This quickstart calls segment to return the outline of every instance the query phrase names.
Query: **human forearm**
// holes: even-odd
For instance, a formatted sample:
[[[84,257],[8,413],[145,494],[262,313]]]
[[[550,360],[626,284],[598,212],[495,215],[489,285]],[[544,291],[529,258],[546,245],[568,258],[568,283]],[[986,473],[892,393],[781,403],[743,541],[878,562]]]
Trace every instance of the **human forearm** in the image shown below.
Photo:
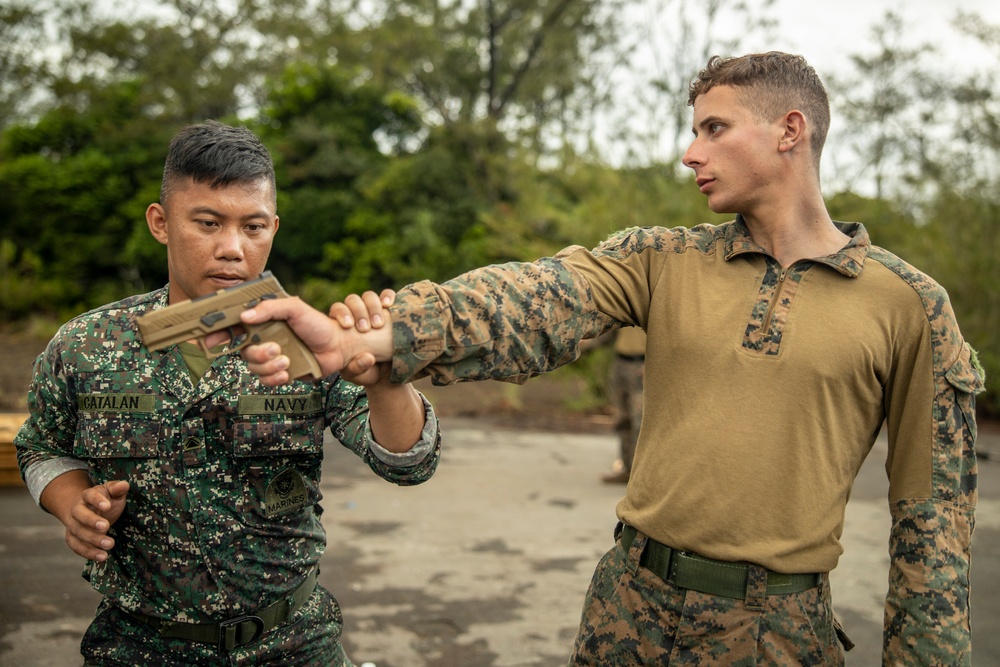
[[[73,470],[88,470],[88,464],[76,458],[66,456],[39,460],[27,466],[24,472],[24,479],[30,493],[35,502],[44,508],[41,504],[41,495],[50,482],[60,476]]]
[[[407,452],[420,440],[425,421],[425,411],[423,402],[415,389],[409,384],[394,385],[387,382],[380,382],[365,388],[368,399],[369,411],[369,420],[374,440],[386,450],[397,453]]]
[[[358,451],[362,458],[377,475],[395,484],[406,486],[421,484],[429,479],[434,473],[440,461],[441,435],[437,418],[431,405],[426,398],[418,393],[424,412],[424,425],[417,443],[405,452],[393,452],[386,449],[376,442],[371,432],[371,425],[368,421],[368,444],[367,449]]]
[[[393,344],[393,381],[401,382],[430,376],[435,384],[446,384],[460,380],[496,379],[522,382],[535,375],[550,371],[577,358],[580,340],[601,334],[616,325],[615,320],[595,310],[587,285],[578,274],[558,259],[547,258],[531,263],[511,263],[480,268],[441,284],[422,281],[401,289],[392,308]]]

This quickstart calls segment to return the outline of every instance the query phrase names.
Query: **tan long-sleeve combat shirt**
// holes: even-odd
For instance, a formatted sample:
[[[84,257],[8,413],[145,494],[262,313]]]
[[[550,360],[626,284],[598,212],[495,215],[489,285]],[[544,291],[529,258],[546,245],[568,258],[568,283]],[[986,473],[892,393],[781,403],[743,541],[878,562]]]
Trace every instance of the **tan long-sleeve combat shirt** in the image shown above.
[[[837,223],[852,239],[840,252],[783,267],[753,242],[741,219],[718,226],[633,229],[614,236],[591,252],[576,246],[536,263],[489,266],[438,286],[424,281],[400,291],[394,311],[395,380],[431,375],[435,383],[491,378],[519,381],[576,359],[579,342],[623,323],[643,327],[647,333],[644,422],[626,495],[617,506],[620,519],[665,544],[721,560],[754,562],[785,573],[831,571],[839,559],[845,508],[855,476],[884,423],[890,445],[886,463],[892,519],[890,587],[886,602],[885,656],[905,664],[967,664],[970,658],[969,565],[976,493],[974,396],[984,386],[973,353],[960,334],[946,291],[931,279],[870,241],[862,225]]]

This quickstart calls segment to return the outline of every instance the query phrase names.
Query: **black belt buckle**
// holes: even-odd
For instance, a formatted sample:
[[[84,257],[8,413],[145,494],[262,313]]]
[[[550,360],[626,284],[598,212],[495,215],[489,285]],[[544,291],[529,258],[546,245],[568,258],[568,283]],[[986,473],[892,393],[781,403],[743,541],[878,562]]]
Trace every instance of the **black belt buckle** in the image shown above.
[[[258,639],[264,634],[265,628],[265,623],[263,619],[257,616],[251,615],[245,615],[223,621],[219,623],[219,636],[218,649],[220,654],[225,654],[237,647],[246,645]],[[255,626],[254,635],[245,641],[237,641],[237,633],[242,623],[252,622]]]

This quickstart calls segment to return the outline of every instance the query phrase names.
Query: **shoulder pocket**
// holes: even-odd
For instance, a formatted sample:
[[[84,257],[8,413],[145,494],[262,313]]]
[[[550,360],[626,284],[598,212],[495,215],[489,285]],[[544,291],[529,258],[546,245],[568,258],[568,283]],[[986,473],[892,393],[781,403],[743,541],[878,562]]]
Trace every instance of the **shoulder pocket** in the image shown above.
[[[968,343],[964,343],[962,350],[958,358],[947,371],[945,375],[948,382],[956,389],[962,392],[974,395],[982,392],[985,387],[984,377],[975,352]]]
[[[963,343],[962,349],[957,359],[945,373],[945,377],[952,390],[946,394],[940,407],[944,408],[945,422],[948,426],[946,430],[961,436],[964,450],[962,459],[971,456],[974,463],[973,453],[977,436],[977,427],[975,409],[975,396],[984,390],[984,377],[974,351],[967,343]]]

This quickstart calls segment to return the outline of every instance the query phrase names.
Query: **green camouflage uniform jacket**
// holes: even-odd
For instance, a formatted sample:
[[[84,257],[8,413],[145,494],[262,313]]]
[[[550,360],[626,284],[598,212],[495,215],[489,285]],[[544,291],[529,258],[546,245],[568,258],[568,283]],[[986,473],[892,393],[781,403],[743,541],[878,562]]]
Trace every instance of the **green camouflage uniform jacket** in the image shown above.
[[[124,513],[109,532],[117,542],[106,563],[87,562],[84,577],[122,609],[180,621],[205,622],[253,612],[291,593],[317,564],[327,542],[320,518],[320,480],[325,428],[383,478],[400,485],[420,484],[432,475],[439,461],[440,443],[436,418],[425,400],[426,424],[421,440],[405,455],[388,452],[372,441],[364,390],[333,375],[315,384],[300,381],[276,388],[264,387],[237,354],[219,357],[195,386],[177,345],[156,353],[143,346],[134,317],[167,304],[166,288],[102,307],[66,323],[37,360],[28,398],[30,417],[15,438],[20,468],[37,498],[46,483],[63,471],[86,465],[95,483],[125,479],[131,484]]]
[[[655,227],[622,231],[591,251],[573,246],[548,259],[483,267],[439,285],[423,281],[400,290],[392,310],[394,333],[393,381],[429,376],[436,384],[485,379],[520,381],[577,359],[581,339],[596,337],[625,323],[648,331],[645,394],[648,404],[626,495],[618,507],[619,518],[659,541],[721,560],[756,562],[780,572],[826,572],[836,566],[845,505],[855,475],[885,421],[889,441],[890,569],[885,611],[884,660],[891,664],[969,664],[971,653],[969,615],[970,548],[977,494],[974,396],[983,389],[982,369],[958,328],[947,294],[937,283],[888,252],[871,244],[863,225],[837,223],[853,240],[838,253],[784,267],[753,242],[741,218],[725,224],[670,229]]]

